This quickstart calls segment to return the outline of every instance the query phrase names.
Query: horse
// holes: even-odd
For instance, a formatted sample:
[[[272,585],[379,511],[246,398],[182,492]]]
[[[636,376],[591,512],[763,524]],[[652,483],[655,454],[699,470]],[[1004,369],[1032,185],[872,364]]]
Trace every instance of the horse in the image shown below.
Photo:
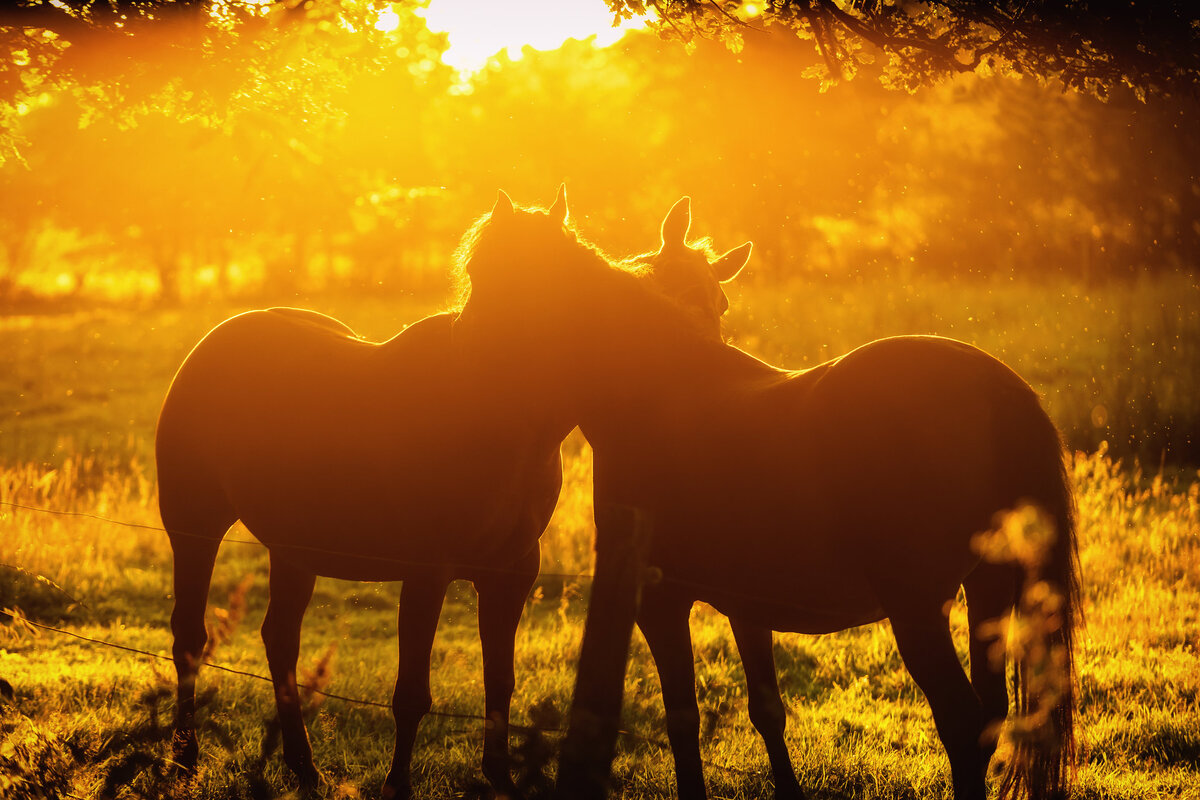
[[[242,313],[218,325],[195,346],[174,377],[158,419],[155,442],[161,513],[174,556],[173,658],[179,684],[173,739],[174,760],[188,773],[196,767],[195,679],[206,642],[205,605],[218,547],[229,526],[239,519],[269,551],[269,605],[261,629],[276,697],[285,761],[306,790],[321,783],[301,713],[295,674],[302,618],[318,575],[357,581],[403,580],[398,607],[399,666],[392,703],[396,729],[394,756],[383,787],[384,798],[411,797],[410,761],[418,724],[431,707],[428,661],[446,589],[455,578],[473,581],[477,593],[485,688],[484,775],[501,794],[518,795],[509,771],[508,720],[514,681],[514,637],[524,604],[539,571],[539,541],[556,504],[561,484],[560,443],[573,426],[505,374],[477,370],[451,312],[427,316],[381,344],[365,341],[342,323],[313,311],[277,308]],[[547,214],[565,215],[565,195],[561,192]]]
[[[660,679],[678,790],[680,798],[705,798],[706,794],[699,743],[700,717],[695,688],[694,658],[688,623],[691,607],[701,598],[691,585],[661,581],[643,588],[636,622],[652,653]],[[687,238],[691,223],[690,198],[683,197],[672,208],[660,227],[660,246],[657,252],[633,258],[633,271],[650,275],[650,284],[676,303],[702,336],[720,341],[722,333],[722,318],[730,305],[721,285],[735,279],[748,260],[753,245],[749,242],[715,258],[705,241],[699,247],[688,246]],[[804,796],[793,768],[785,739],[786,711],[779,689],[774,660],[772,631],[738,616],[728,619],[746,676],[749,713],[753,725],[763,741],[768,755],[777,800],[795,800]]]
[[[1020,610],[1026,583],[1059,596],[1044,625],[1051,657],[1036,662],[1033,648],[1014,653],[1015,706],[1028,714],[1002,777],[1001,795],[1045,798],[1069,789],[1074,763],[1074,644],[1080,594],[1073,498],[1058,433],[1031,387],[1003,362],[968,344],[932,335],[880,339],[815,367],[796,370],[775,367],[699,331],[693,318],[628,271],[615,266],[568,228],[533,213],[494,213],[464,245],[460,266],[473,286],[459,319],[464,335],[489,354],[489,370],[521,369],[529,390],[577,423],[594,450],[597,521],[597,587],[629,559],[614,555],[615,525],[601,524],[601,508],[631,507],[653,522],[645,556],[666,587],[682,588],[760,634],[776,630],[819,635],[888,619],[902,660],[930,704],[957,800],[983,800],[995,741],[989,733],[1008,716],[1009,692],[1004,666],[989,660],[990,623]],[[595,643],[586,632],[577,681],[575,709],[559,769],[560,796],[602,797],[618,725],[621,661],[601,661],[604,651],[625,650],[638,605],[636,585],[623,588],[610,608],[589,608],[588,626],[601,619]],[[994,529],[999,514],[1029,501],[1044,509],[1055,534],[1040,564],[1009,557],[984,558],[978,534]],[[957,659],[947,614],[961,587],[967,596],[972,670],[969,678]],[[691,681],[685,626],[662,652],[688,671],[664,683],[664,699]],[[541,259],[514,266],[502,256],[517,242],[540,241]],[[680,789],[700,798],[704,781],[698,777]]]
[[[229,527],[239,519],[269,550],[270,601],[261,630],[275,691],[286,763],[306,788],[320,783],[300,708],[295,676],[301,622],[318,575],[361,581],[402,580],[398,613],[399,669],[392,704],[397,733],[393,761],[384,785],[385,798],[411,795],[410,763],[417,727],[431,706],[428,662],[446,588],[452,579],[470,579],[478,592],[486,710],[483,773],[498,792],[519,796],[509,771],[508,722],[514,682],[513,655],[516,626],[539,568],[539,539],[551,517],[561,485],[560,443],[572,426],[523,398],[510,376],[480,372],[456,335],[454,311],[425,317],[384,343],[366,342],[335,318],[302,309],[275,308],[243,313],[218,325],[195,347],[178,371],[165,398],[155,434],[160,510],[174,556],[175,605],[171,618],[178,701],[173,738],[174,760],[188,772],[196,767],[195,680],[207,639],[203,616],[218,546]],[[677,268],[652,269],[661,252],[637,257],[648,282],[703,319],[703,281],[684,281]],[[546,214],[566,215],[565,187]]]

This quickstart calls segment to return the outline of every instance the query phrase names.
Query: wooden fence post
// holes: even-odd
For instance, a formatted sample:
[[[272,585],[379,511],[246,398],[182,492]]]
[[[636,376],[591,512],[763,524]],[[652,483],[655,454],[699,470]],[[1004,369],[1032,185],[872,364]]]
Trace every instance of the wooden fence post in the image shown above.
[[[603,800],[609,787],[611,766],[615,754],[630,640],[639,607],[642,581],[652,525],[647,512],[629,506],[605,505],[596,508],[596,566],[585,626],[568,729],[560,754],[555,796],[560,800]]]

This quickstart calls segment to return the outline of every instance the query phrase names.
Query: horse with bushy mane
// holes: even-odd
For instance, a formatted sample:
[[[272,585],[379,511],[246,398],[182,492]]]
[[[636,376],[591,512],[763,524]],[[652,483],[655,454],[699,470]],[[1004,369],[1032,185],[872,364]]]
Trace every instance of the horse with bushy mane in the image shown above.
[[[602,508],[633,507],[653,522],[646,560],[657,569],[666,595],[703,600],[754,630],[825,633],[888,619],[906,667],[930,703],[937,731],[950,760],[954,793],[959,800],[983,800],[996,725],[1008,715],[1009,698],[1004,666],[989,659],[989,624],[1021,608],[1024,586],[1059,599],[1046,605],[1045,646],[1016,652],[1015,702],[1027,730],[1016,738],[1001,786],[1002,795],[1047,798],[1068,788],[1074,760],[1073,648],[1079,593],[1073,502],[1057,432],[1029,385],[999,360],[967,344],[939,337],[911,336],[879,340],[809,370],[778,369],[699,331],[688,313],[550,218],[514,209],[503,194],[463,258],[473,289],[460,317],[461,330],[494,371],[519,372],[526,392],[578,423],[594,449],[598,587],[615,561],[603,555],[616,535],[603,524]],[[575,710],[558,779],[562,797],[602,797],[619,710],[620,681],[588,666],[589,652],[625,647],[638,605],[634,588],[610,609],[589,609],[588,624],[605,616],[601,646],[585,644],[576,694],[596,707]],[[1028,501],[1045,510],[1053,532],[1039,561],[1019,560],[995,547],[985,559],[978,534],[994,529],[999,515]],[[961,586],[967,595],[972,669],[969,679],[958,662],[947,614]],[[674,613],[672,645],[654,654],[690,669],[685,614]],[[704,796],[698,771],[680,782],[681,795]],[[536,257],[518,261],[504,256],[522,244]]]
[[[195,730],[195,680],[207,639],[203,615],[217,551],[228,528],[239,519],[270,550],[270,598],[262,632],[275,691],[285,761],[306,788],[320,782],[301,712],[296,675],[301,623],[318,575],[353,580],[403,580],[398,613],[399,667],[392,703],[396,726],[395,754],[383,788],[385,798],[411,795],[410,762],[418,725],[431,706],[428,661],[447,585],[454,579],[472,580],[478,593],[485,694],[484,774],[502,795],[518,796],[509,771],[508,724],[514,681],[513,652],[516,627],[539,567],[539,540],[553,512],[561,483],[560,442],[573,426],[546,401],[528,395],[519,370],[497,372],[470,350],[455,313],[432,314],[383,343],[366,342],[331,317],[305,310],[280,308],[243,313],[219,325],[199,343],[181,366],[164,401],[156,436],[160,511],[174,554],[175,604],[171,619],[178,684],[173,757],[187,772],[195,768],[199,750]],[[567,220],[564,191],[544,215],[560,226]],[[651,270],[642,276],[668,294],[681,289]],[[489,219],[486,214],[464,240],[468,244]],[[523,259],[524,249],[516,246],[506,257]]]

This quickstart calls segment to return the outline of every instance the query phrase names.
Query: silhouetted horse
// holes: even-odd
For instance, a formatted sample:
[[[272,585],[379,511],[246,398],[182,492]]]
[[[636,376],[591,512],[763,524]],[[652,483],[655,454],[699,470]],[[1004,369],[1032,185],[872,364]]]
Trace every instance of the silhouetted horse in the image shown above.
[[[702,596],[690,585],[667,581],[644,587],[636,621],[651,650],[660,678],[680,797],[705,797],[699,738],[700,718],[695,689],[694,658],[688,624],[691,606]],[[689,197],[676,202],[661,226],[661,246],[656,253],[636,257],[622,263],[680,306],[702,335],[719,341],[722,317],[729,306],[721,284],[734,279],[748,260],[751,248],[750,242],[710,261],[706,247],[690,248],[686,240],[691,221]],[[731,629],[746,673],[751,721],[763,739],[772,768],[776,798],[802,798],[785,741],[786,712],[779,690],[774,662],[772,631],[744,619],[730,618]]]
[[[1063,593],[1050,638],[1060,658],[1037,664],[1024,657],[1015,666],[1018,709],[1050,708],[1034,720],[1036,734],[1018,738],[1001,791],[1041,798],[1067,787],[1074,756],[1073,638],[1078,597],[1073,505],[1057,433],[1029,386],[1001,362],[967,344],[937,337],[900,337],[873,342],[833,361],[802,371],[779,370],[697,330],[694,318],[626,270],[617,269],[552,218],[515,211],[503,200],[465,242],[463,263],[474,288],[460,319],[461,331],[494,370],[520,369],[528,389],[577,421],[595,450],[595,507],[627,506],[644,511],[654,523],[647,561],[662,570],[663,594],[648,586],[644,597],[664,610],[648,639],[664,678],[664,700],[676,707],[674,739],[695,741],[694,725],[682,723],[695,707],[685,610],[698,597],[719,608],[755,639],[754,652],[770,654],[770,629],[822,634],[889,618],[904,663],[926,695],[951,765],[956,798],[985,798],[985,771],[995,744],[984,732],[1009,711],[1004,669],[989,662],[983,622],[1006,617],[1018,599],[1026,567],[982,560],[971,540],[994,526],[997,514],[1028,499],[1046,509],[1058,532],[1039,576]],[[599,796],[612,741],[599,741],[593,763],[571,751],[559,762],[561,795]],[[961,586],[967,591],[973,675],[964,675],[951,638],[946,612]],[[620,602],[611,609],[589,609],[589,623],[606,615],[607,647],[625,649],[612,616],[636,613],[637,603]],[[678,764],[681,792],[703,796],[699,764]],[[573,719],[611,739],[617,727],[612,719],[591,720],[573,710]],[[517,242],[541,242],[518,268],[506,256]],[[747,668],[773,689],[773,667],[765,657]],[[602,581],[609,530],[599,528],[597,582]],[[600,715],[616,715],[616,704],[594,700]],[[612,676],[589,671],[589,678],[610,686]],[[780,723],[767,714],[760,729]],[[590,649],[585,636],[582,676]]]
[[[276,696],[286,763],[307,787],[319,782],[299,703],[295,674],[302,618],[318,575],[351,580],[403,580],[398,616],[400,660],[393,702],[397,744],[383,795],[405,797],[411,793],[409,766],[418,723],[430,707],[429,656],[447,584],[454,579],[470,579],[478,590],[487,715],[483,771],[497,790],[516,794],[509,772],[507,725],[514,682],[513,649],[516,626],[539,568],[539,539],[554,509],[561,482],[560,442],[572,426],[547,399],[530,396],[519,374],[480,368],[452,313],[426,317],[382,344],[365,342],[332,318],[294,308],[243,313],[219,325],[198,344],[176,374],[159,418],[156,441],[161,514],[174,552],[175,607],[171,619],[179,684],[174,757],[187,769],[196,764],[194,680],[206,639],[204,608],[218,546],[227,529],[238,519],[270,550],[270,600],[262,631]],[[549,213],[564,223],[565,196],[561,193]]]
[[[695,688],[694,659],[688,624],[691,607],[703,596],[691,585],[667,581],[644,587],[636,622],[654,656],[661,684],[680,798],[701,798],[706,795],[699,744],[700,717]],[[661,226],[661,246],[657,253],[638,258],[639,265],[659,290],[678,303],[704,336],[720,341],[722,316],[728,308],[728,300],[720,284],[733,280],[747,261],[751,248],[749,242],[710,262],[705,248],[690,248],[686,240],[691,221],[689,198],[682,198],[672,209]],[[802,798],[785,740],[786,711],[778,688],[771,631],[743,618],[730,617],[730,624],[746,675],[750,717],[765,744],[773,774],[776,798]]]

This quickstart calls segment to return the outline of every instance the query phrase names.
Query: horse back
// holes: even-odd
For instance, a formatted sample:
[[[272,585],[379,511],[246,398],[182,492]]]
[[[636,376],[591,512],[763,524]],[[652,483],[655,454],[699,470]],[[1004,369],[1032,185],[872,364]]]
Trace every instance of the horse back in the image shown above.
[[[699,400],[657,428],[692,431],[632,452],[629,471],[640,480],[606,493],[640,499],[659,513],[659,539],[652,554],[667,570],[678,569],[694,582],[732,590],[703,597],[720,608],[766,619],[777,629],[823,632],[871,621],[883,614],[879,588],[887,581],[925,575],[934,594],[953,590],[979,559],[969,544],[973,535],[991,528],[994,514],[1033,492],[1019,492],[1009,464],[1029,462],[1011,458],[1005,447],[1044,436],[1047,421],[1031,388],[1003,363],[971,345],[947,339],[915,336],[880,340],[810,369],[784,374],[769,373],[722,385],[720,391]],[[781,610],[790,603],[804,610],[791,618]],[[740,597],[761,597],[765,602],[746,604]]]
[[[446,384],[453,376],[449,315],[434,315],[416,323],[383,345],[359,339],[349,327],[326,315],[299,309],[275,308],[240,314],[218,325],[197,344],[178,370],[160,412],[157,437],[160,453],[181,438],[201,443],[224,441],[223,455],[238,450],[238,442],[269,447],[273,435],[281,448],[292,439],[353,436],[357,430],[385,427],[390,419],[422,413],[435,406],[437,398],[453,392]]]
[[[447,560],[466,563],[526,552],[546,525],[559,489],[558,443],[564,432],[527,429],[493,410],[488,393],[456,359],[450,315],[429,316],[381,345],[357,339],[347,327],[321,315],[291,309],[249,312],[222,323],[200,342],[178,371],[160,414],[156,443],[160,487],[166,494],[210,490],[265,544],[304,543],[325,547],[334,539],[344,551],[426,563]],[[344,564],[321,558],[306,566],[321,574],[374,579],[398,576],[382,557],[373,561],[352,557]],[[423,535],[393,535],[397,531],[422,531]]]
[[[1007,453],[1014,446],[1039,449],[1049,422],[1032,388],[1002,361],[971,345],[942,337],[906,336],[873,341],[822,367],[807,389],[805,439],[811,443],[816,482],[828,496],[851,545],[873,554],[873,560],[888,574],[918,573],[931,563],[943,563],[947,584],[954,587],[978,558],[969,546],[970,536],[992,528],[995,514],[1034,494],[1035,486],[1024,492]]]

